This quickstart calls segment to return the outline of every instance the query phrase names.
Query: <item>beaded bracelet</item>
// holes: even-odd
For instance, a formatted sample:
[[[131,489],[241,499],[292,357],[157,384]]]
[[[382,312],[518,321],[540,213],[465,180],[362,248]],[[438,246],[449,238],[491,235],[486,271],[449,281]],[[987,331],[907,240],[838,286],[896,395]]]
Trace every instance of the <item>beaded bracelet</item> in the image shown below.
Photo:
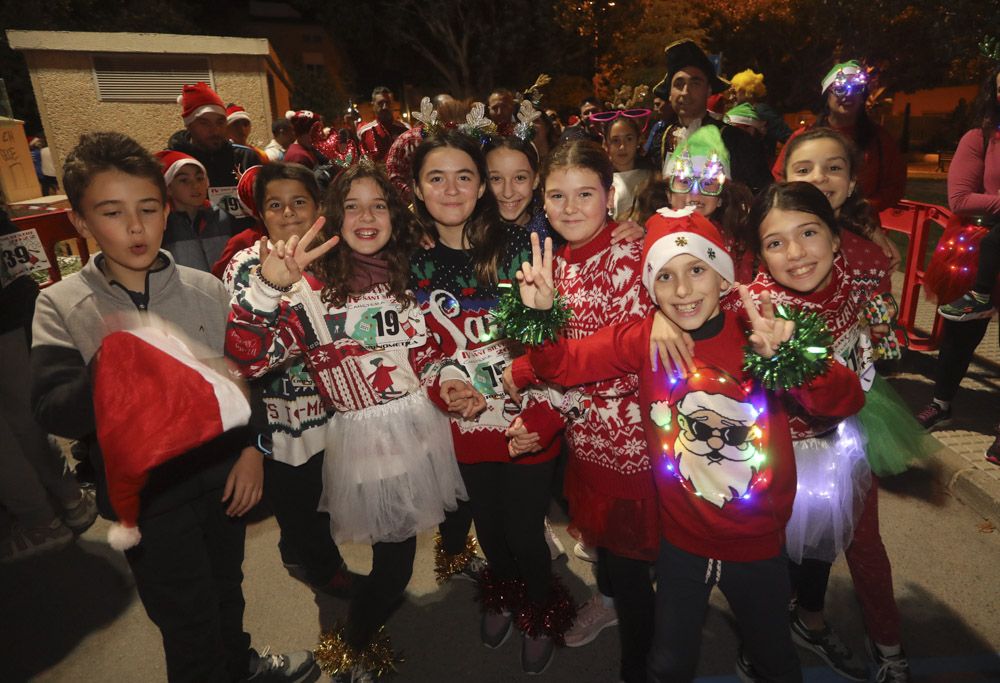
[[[293,287],[293,283],[285,286],[278,286],[267,279],[262,272],[262,266],[258,265],[254,270],[255,274],[262,283],[272,289],[284,293],[290,292]]]

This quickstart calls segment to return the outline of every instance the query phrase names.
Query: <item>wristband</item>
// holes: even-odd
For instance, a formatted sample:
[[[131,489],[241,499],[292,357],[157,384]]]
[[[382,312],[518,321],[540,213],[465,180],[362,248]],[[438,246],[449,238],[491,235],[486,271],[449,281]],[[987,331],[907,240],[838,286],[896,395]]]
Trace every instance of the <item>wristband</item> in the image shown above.
[[[267,279],[262,272],[262,265],[257,265],[254,270],[254,272],[260,281],[269,288],[284,293],[290,292],[293,288],[293,283],[285,286],[278,286]]]

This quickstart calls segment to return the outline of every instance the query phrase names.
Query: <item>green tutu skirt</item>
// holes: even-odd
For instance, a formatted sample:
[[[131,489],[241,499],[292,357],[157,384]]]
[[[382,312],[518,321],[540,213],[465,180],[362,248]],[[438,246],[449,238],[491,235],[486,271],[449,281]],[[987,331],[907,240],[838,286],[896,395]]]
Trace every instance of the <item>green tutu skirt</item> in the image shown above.
[[[867,458],[872,471],[880,477],[895,475],[904,472],[912,462],[924,459],[943,448],[942,444],[925,430],[916,420],[898,394],[882,376],[876,375],[873,385],[867,393],[865,405],[858,415],[867,439]]]

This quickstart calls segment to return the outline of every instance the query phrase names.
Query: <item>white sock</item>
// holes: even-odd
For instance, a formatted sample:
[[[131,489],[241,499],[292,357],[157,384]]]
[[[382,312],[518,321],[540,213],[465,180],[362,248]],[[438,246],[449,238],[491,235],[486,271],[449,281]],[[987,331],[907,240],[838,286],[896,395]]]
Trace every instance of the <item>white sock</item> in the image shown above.
[[[882,655],[888,657],[901,655],[902,651],[900,644],[892,645],[883,645],[875,642],[876,647]]]

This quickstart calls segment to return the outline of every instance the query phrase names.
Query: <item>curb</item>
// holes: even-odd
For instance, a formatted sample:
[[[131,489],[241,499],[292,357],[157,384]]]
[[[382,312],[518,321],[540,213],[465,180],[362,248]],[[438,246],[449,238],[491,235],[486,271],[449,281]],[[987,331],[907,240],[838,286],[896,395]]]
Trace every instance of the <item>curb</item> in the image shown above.
[[[1000,482],[990,476],[982,470],[970,465],[966,459],[946,446],[931,457],[941,467],[938,471],[939,479],[945,490],[978,514],[996,524],[1000,524]]]

